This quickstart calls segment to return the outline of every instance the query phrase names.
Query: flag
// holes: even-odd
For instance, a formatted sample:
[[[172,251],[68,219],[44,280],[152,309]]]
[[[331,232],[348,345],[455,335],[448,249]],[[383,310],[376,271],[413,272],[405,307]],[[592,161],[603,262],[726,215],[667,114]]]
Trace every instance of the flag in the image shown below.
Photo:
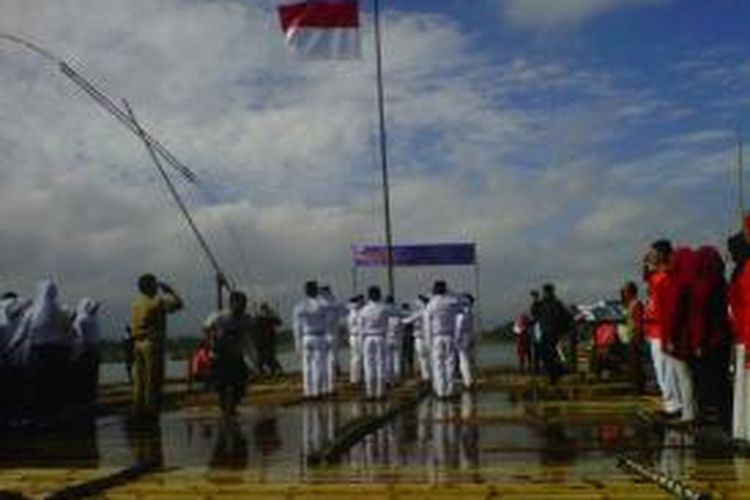
[[[281,26],[288,44],[304,57],[324,59],[351,59],[360,57],[359,15],[358,0],[276,0]]]

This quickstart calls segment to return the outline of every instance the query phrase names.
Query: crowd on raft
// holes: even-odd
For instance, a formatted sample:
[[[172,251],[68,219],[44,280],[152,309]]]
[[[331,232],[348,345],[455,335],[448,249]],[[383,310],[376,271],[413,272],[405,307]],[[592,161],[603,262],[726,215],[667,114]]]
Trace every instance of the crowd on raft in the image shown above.
[[[637,392],[645,393],[650,371],[661,400],[664,417],[686,425],[716,422],[738,439],[750,438],[750,359],[746,361],[750,331],[750,216],[746,217],[743,231],[728,238],[727,246],[733,265],[728,280],[721,252],[711,246],[675,246],[666,238],[651,243],[642,256],[643,301],[636,282],[626,282],[619,288],[619,321],[604,320],[594,325],[592,359],[595,371],[615,366],[625,369]],[[451,292],[445,281],[435,281],[431,293],[399,307],[376,286],[345,304],[336,300],[330,288],[309,281],[304,288],[304,296],[293,311],[293,337],[302,370],[304,397],[325,398],[336,391],[341,333],[349,334],[349,383],[361,387],[366,398],[380,399],[413,372],[440,398],[452,397],[460,385],[466,390],[474,388],[475,342],[472,295]],[[3,419],[47,415],[70,402],[85,404],[95,401],[99,354],[98,302],[85,297],[74,311],[61,303],[57,286],[50,280],[41,281],[32,300],[8,291],[0,301],[0,385]],[[281,368],[275,357],[275,333],[282,322],[267,305],[257,314],[249,313],[247,297],[240,291],[231,292],[228,308],[211,314],[204,327],[205,339],[191,361],[195,374],[210,373],[204,380],[218,393],[222,411],[232,414],[245,394],[250,371],[278,374]],[[591,326],[591,315],[583,307],[568,307],[557,297],[554,285],[545,284],[541,294],[533,290],[531,307],[515,321],[519,360],[522,370],[545,373],[554,384],[566,371],[576,370],[581,330]],[[167,316],[182,309],[182,300],[172,288],[148,273],[138,278],[138,293],[132,304],[129,339],[132,348],[134,413],[145,416],[159,414],[163,382]],[[572,355],[565,356],[562,345],[567,345]]]
[[[633,384],[636,392],[645,393],[651,378],[661,400],[663,418],[682,426],[713,424],[720,426],[735,439],[746,440],[750,435],[750,360],[746,356],[750,337],[750,221],[750,215],[744,219],[744,230],[727,239],[727,250],[733,264],[728,276],[722,254],[711,245],[676,246],[668,239],[655,240],[644,252],[641,271],[645,296],[641,300],[638,284],[632,281],[626,283],[619,289],[619,301],[612,305],[620,310],[611,317],[594,318],[579,306],[565,306],[555,297],[553,285],[546,285],[542,296],[533,291],[530,309],[520,315],[514,324],[520,370],[534,373],[544,372],[553,383],[566,371],[574,371],[581,350],[577,348],[584,331],[591,333],[590,359],[595,373],[607,369],[620,370]],[[565,357],[563,346],[569,347],[570,357]]]
[[[57,285],[51,280],[43,280],[38,284],[36,293],[31,299],[23,298],[15,292],[5,292],[0,299],[0,426],[11,422],[24,421],[42,421],[63,407],[74,405],[85,405],[95,401],[98,382],[99,351],[98,346],[100,337],[98,321],[99,303],[89,298],[82,298],[74,311],[61,303]]]

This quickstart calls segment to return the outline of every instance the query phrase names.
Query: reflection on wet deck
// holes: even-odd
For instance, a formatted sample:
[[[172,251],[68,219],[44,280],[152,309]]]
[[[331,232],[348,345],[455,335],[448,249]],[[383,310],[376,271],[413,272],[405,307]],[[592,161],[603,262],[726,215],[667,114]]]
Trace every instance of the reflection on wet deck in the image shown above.
[[[429,396],[354,444],[336,465],[310,466],[306,458],[338,437],[347,425],[358,418],[386,413],[395,402],[362,401],[345,392],[333,401],[307,402],[279,396],[291,386],[257,388],[235,419],[223,419],[209,395],[193,398],[150,425],[136,425],[124,415],[103,416],[75,428],[4,436],[0,448],[0,489],[36,496],[140,464],[152,464],[158,469],[107,491],[112,497],[232,495],[258,494],[285,497],[303,494],[346,497],[354,494],[433,497],[449,493],[459,497],[485,497],[490,494],[549,497],[553,493],[574,498],[665,498],[661,489],[618,467],[616,457],[621,452],[688,481],[702,491],[720,491],[736,495],[750,491],[740,486],[750,470],[750,462],[734,456],[718,434],[710,429],[697,435],[661,428],[643,418],[658,408],[653,398],[631,396],[622,384],[587,384],[571,379],[552,390],[542,383],[517,376],[496,374],[483,377],[480,390],[445,402]]]

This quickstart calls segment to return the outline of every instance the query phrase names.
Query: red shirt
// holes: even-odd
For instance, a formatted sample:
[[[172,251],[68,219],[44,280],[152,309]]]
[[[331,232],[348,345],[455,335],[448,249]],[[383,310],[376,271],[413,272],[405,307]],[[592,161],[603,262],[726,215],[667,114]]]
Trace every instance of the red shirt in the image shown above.
[[[697,254],[689,248],[680,248],[675,251],[672,257],[672,272],[668,281],[669,286],[665,287],[665,297],[664,306],[660,312],[662,322],[664,347],[665,351],[679,359],[686,360],[694,353],[691,349],[692,333],[690,324],[692,312],[696,309],[691,302],[692,291],[695,283]]]
[[[664,305],[669,284],[669,275],[664,271],[656,271],[647,276],[648,294],[644,310],[644,328],[646,337],[650,339],[663,340],[663,335],[662,320]]]
[[[745,345],[747,349],[750,340],[748,318],[750,303],[750,267],[746,263],[738,273],[733,276],[729,289],[729,302],[731,311],[730,320],[735,343]]]
[[[689,334],[688,338],[690,351],[695,354],[703,353],[719,347],[727,342],[728,328],[726,285],[724,274],[724,263],[719,253],[712,247],[705,246],[698,250],[697,255],[695,279],[691,291],[690,306],[690,315],[688,323]]]

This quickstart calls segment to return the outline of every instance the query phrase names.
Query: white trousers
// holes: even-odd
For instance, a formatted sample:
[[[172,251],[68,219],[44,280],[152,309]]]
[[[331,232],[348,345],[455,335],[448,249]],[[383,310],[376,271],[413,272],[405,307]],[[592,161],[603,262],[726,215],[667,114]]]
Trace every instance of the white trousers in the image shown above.
[[[461,374],[463,385],[466,388],[472,388],[474,380],[473,373],[473,364],[474,360],[473,351],[473,346],[469,345],[462,346],[460,344],[457,348],[459,369]]]
[[[385,339],[380,336],[371,335],[365,337],[363,345],[365,388],[367,397],[374,398],[383,398],[385,386],[386,366]]]
[[[453,395],[454,389],[454,384],[453,377],[455,366],[455,348],[453,338],[447,335],[439,335],[432,338],[432,376],[433,390],[438,397],[449,397]]]
[[[661,340],[648,338],[656,378],[662,397],[664,411],[671,413],[681,410],[680,401],[674,371],[674,367],[670,360],[674,359],[663,353],[662,348]]]
[[[686,421],[691,421],[695,419],[696,413],[696,405],[694,397],[694,393],[691,373],[687,362],[678,359],[666,354],[672,367],[672,373],[674,378],[672,382],[675,386],[678,394],[678,400],[682,411],[681,420]]]
[[[362,380],[362,341],[359,335],[353,335],[349,337],[350,352],[349,350],[350,362],[349,379],[352,384],[359,384]]]
[[[420,374],[422,381],[428,381],[431,379],[430,360],[430,353],[431,349],[429,343],[421,336],[417,336],[415,339],[415,356],[416,356]]]
[[[324,336],[307,335],[303,337],[303,351],[302,355],[303,367],[303,385],[304,395],[310,397],[316,397],[324,394],[327,382],[327,363],[325,362],[327,347],[328,344]]]
[[[390,383],[397,383],[401,378],[401,345],[399,341],[395,339],[387,339],[386,342],[387,374],[387,381]]]
[[[735,348],[734,377],[733,414],[733,420],[732,437],[735,439],[747,440],[750,436],[750,422],[748,421],[750,417],[750,384],[748,384],[748,372],[745,368],[746,351],[744,345],[736,343]]]
[[[336,374],[337,354],[337,340],[336,335],[325,335],[325,353],[324,358],[326,367],[325,368],[324,391],[325,394],[330,394],[334,392],[334,385]]]

